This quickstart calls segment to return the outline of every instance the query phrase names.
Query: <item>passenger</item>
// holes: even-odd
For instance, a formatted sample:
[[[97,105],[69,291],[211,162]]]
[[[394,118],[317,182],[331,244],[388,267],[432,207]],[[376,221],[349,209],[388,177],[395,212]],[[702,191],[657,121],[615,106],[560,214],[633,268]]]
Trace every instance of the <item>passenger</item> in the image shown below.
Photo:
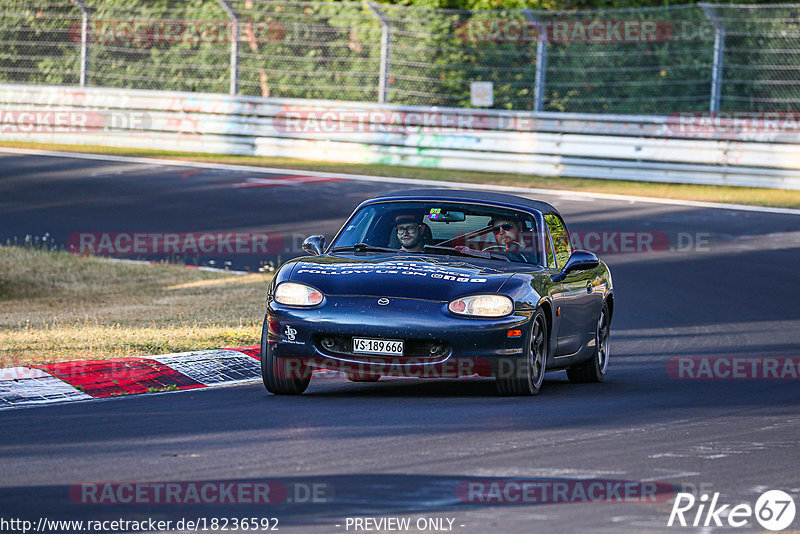
[[[495,216],[490,220],[489,225],[491,227],[497,246],[486,247],[489,249],[499,246],[510,252],[520,252],[526,247],[522,235],[523,226],[520,221],[510,218]]]

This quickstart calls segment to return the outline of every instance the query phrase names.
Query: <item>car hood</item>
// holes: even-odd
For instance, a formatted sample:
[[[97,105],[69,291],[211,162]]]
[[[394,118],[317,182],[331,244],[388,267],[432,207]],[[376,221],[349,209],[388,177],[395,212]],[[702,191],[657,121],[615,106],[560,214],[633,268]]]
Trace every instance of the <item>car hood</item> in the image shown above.
[[[482,265],[476,262],[426,256],[402,257],[393,256],[389,257],[363,259],[334,256],[319,256],[299,259],[295,262],[291,275],[291,280],[308,284],[331,296],[346,295],[405,298],[446,301],[468,294],[477,293],[495,293],[518,269],[498,269]]]

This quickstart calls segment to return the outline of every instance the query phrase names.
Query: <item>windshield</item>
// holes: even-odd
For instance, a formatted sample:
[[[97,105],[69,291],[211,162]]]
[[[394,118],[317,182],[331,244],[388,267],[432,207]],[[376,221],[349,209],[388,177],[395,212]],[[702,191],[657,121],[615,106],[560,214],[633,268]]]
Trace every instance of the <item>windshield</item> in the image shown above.
[[[537,252],[537,231],[535,219],[530,213],[502,208],[469,203],[454,202],[415,201],[411,202],[388,202],[368,205],[361,209],[351,218],[331,245],[331,250],[338,251],[350,249],[369,251],[389,250],[408,253],[447,254],[463,255],[538,264],[539,260]]]

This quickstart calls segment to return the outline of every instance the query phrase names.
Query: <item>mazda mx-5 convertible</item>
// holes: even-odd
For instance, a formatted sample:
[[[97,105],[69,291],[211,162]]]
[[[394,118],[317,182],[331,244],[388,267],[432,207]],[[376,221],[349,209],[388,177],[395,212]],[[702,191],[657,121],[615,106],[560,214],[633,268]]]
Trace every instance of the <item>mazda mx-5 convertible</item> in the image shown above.
[[[352,381],[375,381],[384,376],[448,378],[477,375],[495,378],[499,393],[510,395],[537,395],[546,372],[565,370],[571,382],[598,382],[604,379],[609,363],[609,332],[615,304],[609,268],[591,252],[572,250],[568,230],[557,209],[546,203],[505,194],[448,190],[412,190],[381,195],[359,205],[327,247],[322,236],[310,236],[302,245],[309,255],[283,263],[269,285],[261,349],[262,378],[268,391],[277,394],[300,394],[306,390],[314,369],[340,370]]]

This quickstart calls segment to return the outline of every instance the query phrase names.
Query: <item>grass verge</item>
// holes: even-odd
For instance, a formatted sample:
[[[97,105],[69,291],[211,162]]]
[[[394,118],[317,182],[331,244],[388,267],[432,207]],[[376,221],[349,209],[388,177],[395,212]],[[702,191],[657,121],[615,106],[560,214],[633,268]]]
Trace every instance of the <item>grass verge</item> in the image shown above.
[[[101,359],[220,348],[228,346],[255,345],[259,344],[267,283],[272,275],[258,273],[243,275],[201,271],[168,265],[149,266],[110,262],[102,258],[77,256],[70,253],[0,245],[0,367],[36,364],[83,359]]]
[[[7,142],[0,142],[0,146],[31,149],[163,158],[179,160],[249,165],[324,172],[412,178],[539,188],[597,192],[674,199],[794,208],[800,208],[800,191],[789,190],[649,182],[532,176],[516,174],[450,170],[370,164],[344,164],[305,160],[248,156],[235,156],[141,149],[94,146]]]

